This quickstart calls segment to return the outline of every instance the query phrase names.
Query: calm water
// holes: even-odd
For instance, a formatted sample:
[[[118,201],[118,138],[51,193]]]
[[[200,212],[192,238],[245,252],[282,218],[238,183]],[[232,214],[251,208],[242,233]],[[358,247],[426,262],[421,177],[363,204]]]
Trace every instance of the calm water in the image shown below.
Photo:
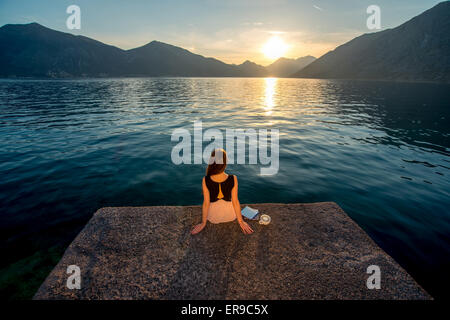
[[[201,204],[201,182],[205,165],[172,165],[170,154],[175,143],[169,139],[174,128],[184,127],[193,133],[193,120],[202,120],[204,130],[210,128],[275,128],[280,130],[280,170],[276,176],[259,176],[260,165],[231,165],[229,171],[240,176],[240,203],[335,201],[384,249],[408,270],[428,291],[437,297],[447,296],[444,290],[449,284],[450,230],[450,87],[446,85],[289,79],[148,78],[62,81],[0,81],[0,231],[2,254],[2,267],[55,243],[71,241],[97,208],[105,206],[180,205]]]

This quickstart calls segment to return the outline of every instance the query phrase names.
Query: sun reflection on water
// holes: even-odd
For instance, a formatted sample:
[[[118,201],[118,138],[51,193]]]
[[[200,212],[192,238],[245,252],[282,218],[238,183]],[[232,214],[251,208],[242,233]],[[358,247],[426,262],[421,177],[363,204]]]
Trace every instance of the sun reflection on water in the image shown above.
[[[276,90],[277,78],[265,78],[265,90],[264,105],[264,109],[266,112],[265,114],[268,116],[272,114],[272,110],[275,104],[274,100],[274,96],[276,92]]]

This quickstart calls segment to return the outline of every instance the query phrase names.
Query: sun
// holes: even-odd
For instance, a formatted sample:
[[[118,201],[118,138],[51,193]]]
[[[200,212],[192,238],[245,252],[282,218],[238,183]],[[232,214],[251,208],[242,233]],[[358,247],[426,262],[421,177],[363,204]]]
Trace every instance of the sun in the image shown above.
[[[262,50],[263,54],[268,58],[271,59],[276,59],[281,57],[285,54],[289,47],[281,38],[277,36],[273,36],[263,45]]]

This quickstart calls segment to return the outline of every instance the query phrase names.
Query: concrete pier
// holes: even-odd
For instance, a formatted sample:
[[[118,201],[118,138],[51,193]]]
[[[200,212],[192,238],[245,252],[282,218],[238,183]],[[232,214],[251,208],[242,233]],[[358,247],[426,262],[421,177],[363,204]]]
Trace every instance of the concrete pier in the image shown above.
[[[209,223],[202,232],[194,236],[190,235],[191,226],[201,221],[201,210],[200,206],[118,207],[99,209],[68,248],[60,261],[36,293],[34,299],[427,299],[431,298],[403,268],[373,242],[367,234],[336,204],[331,202],[306,204],[253,204],[249,206],[271,216],[272,224],[265,226],[253,221],[249,222],[255,232],[250,235],[244,235],[236,222],[214,225]],[[369,276],[366,272],[369,265],[378,265],[381,271],[381,288],[369,290],[366,283]],[[68,265],[78,265],[81,273],[81,289],[67,289]]]

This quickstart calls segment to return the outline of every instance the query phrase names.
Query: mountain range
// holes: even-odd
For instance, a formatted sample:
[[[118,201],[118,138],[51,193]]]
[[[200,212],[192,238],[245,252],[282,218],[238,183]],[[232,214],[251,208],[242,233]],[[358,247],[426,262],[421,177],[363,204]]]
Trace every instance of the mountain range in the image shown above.
[[[49,77],[53,78],[82,77],[144,76],[188,76],[211,77],[265,77],[269,75],[276,76],[285,76],[299,70],[314,58],[309,56],[304,58],[279,60],[266,68],[250,61],[246,61],[240,65],[228,64],[213,58],[208,58],[191,52],[185,49],[157,41],[153,41],[143,46],[129,50],[125,50],[82,36],[78,36],[53,30],[36,23],[28,24],[7,24],[0,28],[0,77]]]
[[[277,60],[273,63],[265,67],[268,72],[268,76],[279,77],[288,77],[294,73],[292,70],[300,70],[302,69],[317,59],[314,57],[309,55],[309,56],[302,57],[295,59],[291,59],[282,57]]]
[[[229,77],[268,77],[336,78],[450,82],[450,1],[445,1],[395,28],[361,35],[329,52],[318,59],[308,56],[295,59],[281,58],[267,66],[262,66],[248,60],[239,65],[225,63],[219,60],[202,56],[172,45],[157,41],[153,41],[141,47],[125,50],[106,44],[84,36],[79,36],[50,29],[37,23],[23,24],[7,24],[0,28],[0,77],[43,77],[56,78],[89,77],[164,76]]]

